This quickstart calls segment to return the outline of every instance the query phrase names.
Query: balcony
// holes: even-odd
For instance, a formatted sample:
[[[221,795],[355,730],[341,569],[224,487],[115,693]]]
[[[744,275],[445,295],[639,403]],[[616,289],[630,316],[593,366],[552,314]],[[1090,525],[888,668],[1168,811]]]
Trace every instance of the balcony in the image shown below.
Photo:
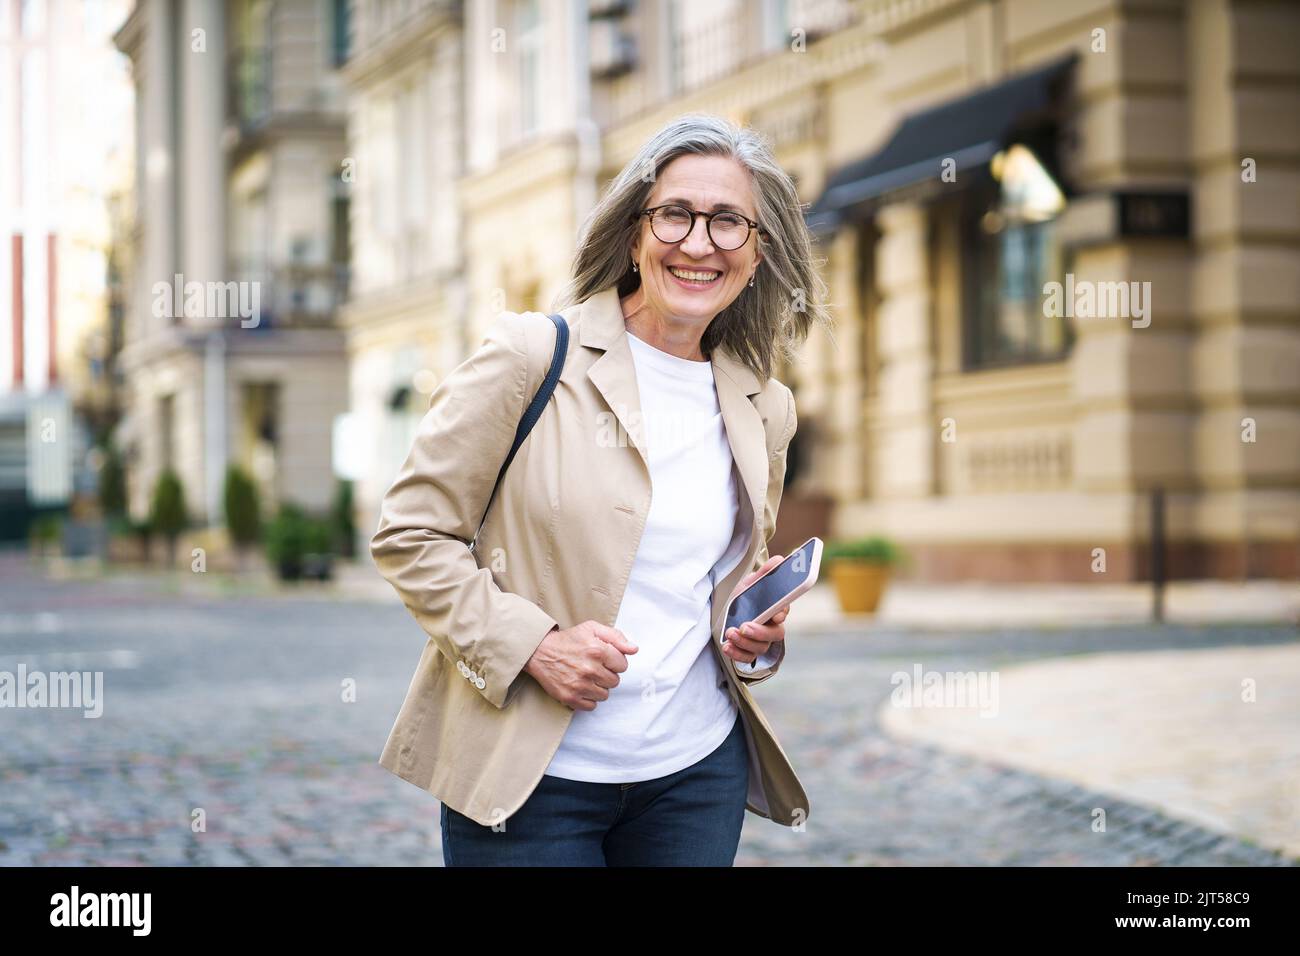
[[[271,114],[271,60],[269,47],[259,46],[239,48],[231,51],[227,65],[228,90],[227,103],[227,119],[238,128],[241,137],[245,137],[264,126]]]
[[[259,310],[258,325],[248,327],[256,331],[331,327],[341,305],[346,301],[349,292],[350,270],[347,264],[318,264],[294,263],[271,267],[263,262],[236,262],[232,263],[232,278],[239,282],[255,283]]]

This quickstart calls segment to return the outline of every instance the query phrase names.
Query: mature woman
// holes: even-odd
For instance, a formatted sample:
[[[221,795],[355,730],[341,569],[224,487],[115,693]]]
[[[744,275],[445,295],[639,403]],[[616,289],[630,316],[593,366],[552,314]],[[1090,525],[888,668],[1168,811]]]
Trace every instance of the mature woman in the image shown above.
[[[746,809],[786,826],[800,827],[809,814],[806,794],[749,689],[777,672],[784,653],[786,607],[765,624],[723,629],[727,600],[783,559],[767,553],[783,486],[787,448],[797,426],[792,392],[770,375],[777,357],[790,357],[815,321],[830,326],[796,190],[762,137],[715,117],[689,113],[654,135],[615,180],[584,228],[570,285],[557,305],[571,332],[556,391],[492,495],[523,411],[547,373],[558,330],[541,314],[505,312],[490,328],[481,346],[436,388],[407,460],[385,498],[371,553],[430,638],[379,763],[439,798],[446,865],[732,865]]]

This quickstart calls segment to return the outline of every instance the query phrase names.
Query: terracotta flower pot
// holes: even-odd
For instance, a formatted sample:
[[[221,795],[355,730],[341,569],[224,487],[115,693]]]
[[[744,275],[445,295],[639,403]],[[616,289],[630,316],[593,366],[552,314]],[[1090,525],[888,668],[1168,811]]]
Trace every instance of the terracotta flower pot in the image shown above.
[[[890,573],[889,564],[874,561],[837,558],[830,563],[831,578],[842,611],[846,613],[873,613],[877,609]]]

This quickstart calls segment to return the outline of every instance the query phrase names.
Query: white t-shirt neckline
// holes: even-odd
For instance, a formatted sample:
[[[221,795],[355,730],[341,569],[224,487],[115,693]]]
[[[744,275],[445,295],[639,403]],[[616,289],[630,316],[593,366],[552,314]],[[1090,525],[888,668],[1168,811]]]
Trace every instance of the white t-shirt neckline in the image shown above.
[[[637,355],[659,370],[676,377],[688,378],[694,381],[713,381],[712,361],[698,361],[685,359],[662,350],[644,341],[628,330],[627,334],[630,345],[636,351]]]

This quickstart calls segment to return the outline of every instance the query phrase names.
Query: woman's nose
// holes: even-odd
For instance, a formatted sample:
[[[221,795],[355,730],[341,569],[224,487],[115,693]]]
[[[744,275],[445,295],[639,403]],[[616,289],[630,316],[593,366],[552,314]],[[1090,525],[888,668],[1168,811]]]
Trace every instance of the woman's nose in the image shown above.
[[[707,255],[712,250],[712,243],[708,234],[707,225],[707,219],[701,216],[695,218],[691,230],[686,238],[681,243],[682,248],[688,250],[699,250],[699,256]]]

